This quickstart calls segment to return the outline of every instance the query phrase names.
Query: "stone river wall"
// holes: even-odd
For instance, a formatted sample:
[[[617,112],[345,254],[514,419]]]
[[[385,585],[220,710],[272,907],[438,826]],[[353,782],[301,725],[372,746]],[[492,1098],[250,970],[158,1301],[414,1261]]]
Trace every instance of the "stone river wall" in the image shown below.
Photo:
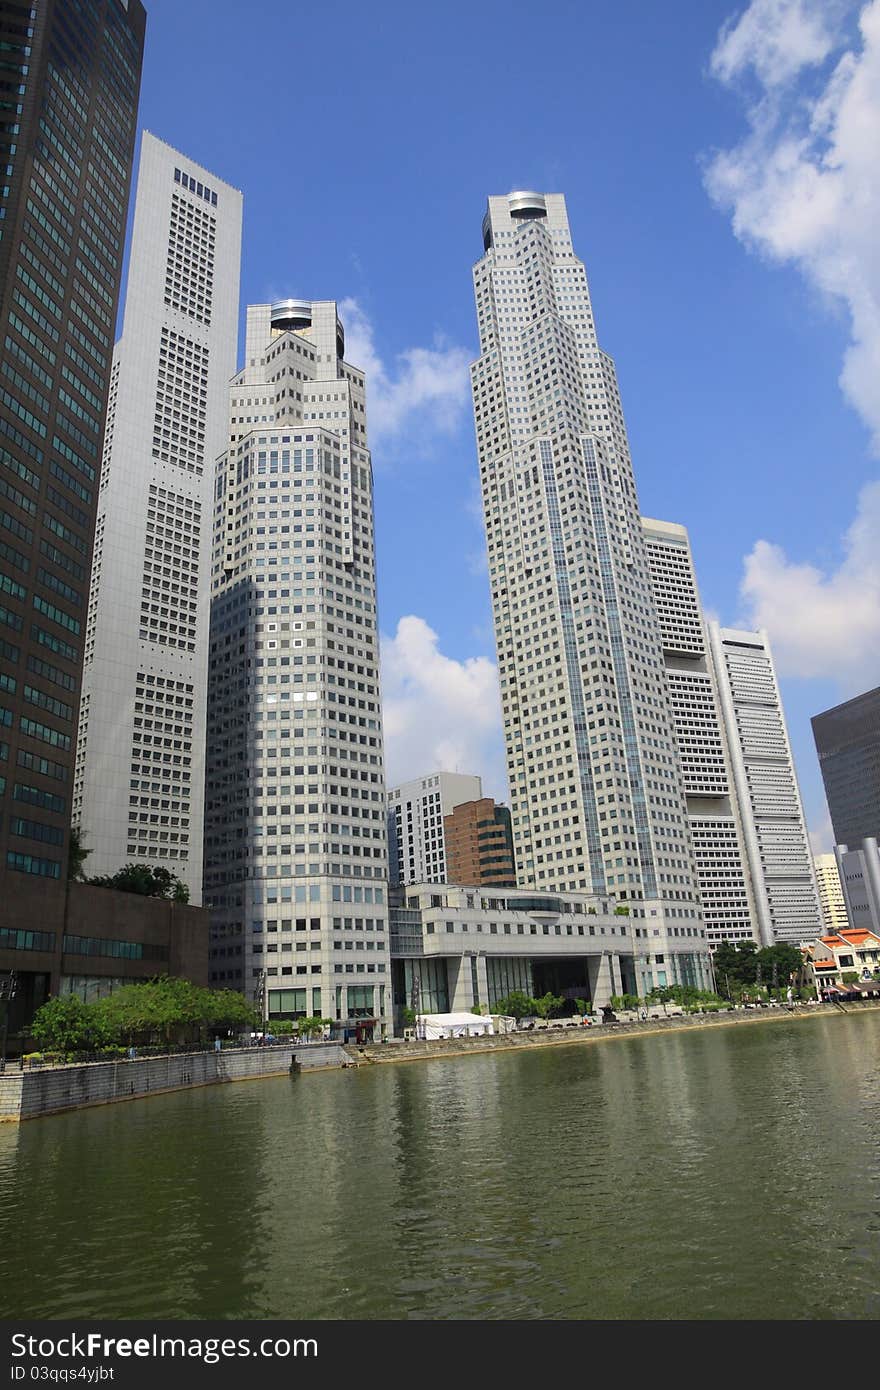
[[[77,1065],[48,1066],[22,1072],[10,1066],[0,1078],[0,1121],[19,1121],[81,1107],[104,1104],[182,1089],[289,1073],[294,1056],[301,1070],[351,1065],[351,1058],[339,1043],[319,1043],[295,1046],[256,1047],[118,1060]]]

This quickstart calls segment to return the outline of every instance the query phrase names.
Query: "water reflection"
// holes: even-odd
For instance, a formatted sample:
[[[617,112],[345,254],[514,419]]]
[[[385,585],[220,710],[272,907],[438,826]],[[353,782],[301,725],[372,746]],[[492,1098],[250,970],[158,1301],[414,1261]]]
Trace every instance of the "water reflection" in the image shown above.
[[[880,1017],[868,1014],[706,1031],[270,1080],[154,1098],[0,1129],[0,1248],[15,1270],[2,1281],[6,1316],[78,1317],[625,1318],[876,1316],[880,1308],[880,1097],[876,1083]]]

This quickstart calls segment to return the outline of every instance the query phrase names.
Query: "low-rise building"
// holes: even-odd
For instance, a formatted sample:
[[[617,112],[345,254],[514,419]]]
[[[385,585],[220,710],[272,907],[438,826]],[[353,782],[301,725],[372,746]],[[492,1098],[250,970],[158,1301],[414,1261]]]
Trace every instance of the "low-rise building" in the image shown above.
[[[549,992],[602,1008],[615,995],[631,993],[645,995],[653,989],[682,983],[707,988],[705,949],[699,938],[670,954],[649,928],[608,899],[584,893],[540,893],[532,889],[500,889],[424,883],[393,891],[390,915],[393,997],[396,1010],[406,1007],[419,1012],[494,1011],[499,1001],[516,991],[538,998]]]
[[[28,1026],[39,1006],[52,996],[74,993],[88,1002],[110,992],[116,985],[167,975],[183,977],[200,986],[208,986],[209,915],[206,910],[186,904],[82,883],[36,879],[23,882],[6,902],[0,937],[0,977],[15,972],[16,989],[9,1013],[9,1036]]]
[[[824,935],[814,942],[806,943],[804,948],[806,982],[820,995],[831,988],[845,989],[853,985],[864,985],[880,978],[880,936],[870,931],[858,929],[843,929],[837,932]]]

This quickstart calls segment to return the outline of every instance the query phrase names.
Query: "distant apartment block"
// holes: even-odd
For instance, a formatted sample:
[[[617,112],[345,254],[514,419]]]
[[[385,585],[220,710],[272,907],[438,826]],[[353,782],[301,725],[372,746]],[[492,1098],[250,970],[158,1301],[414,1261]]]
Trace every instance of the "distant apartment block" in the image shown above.
[[[510,812],[506,806],[496,804],[490,797],[457,805],[443,821],[446,853],[447,881],[452,884],[516,887]]]
[[[849,927],[849,921],[836,856],[830,853],[813,856],[823,928],[827,932],[835,932]]]
[[[816,938],[822,925],[811,850],[774,666],[767,633],[722,628],[715,622],[709,624],[710,647],[728,751],[738,800],[754,903],[756,936],[765,946],[777,941],[800,942]]]
[[[811,722],[836,843],[854,845],[870,837],[880,837],[880,686],[814,717]]]
[[[242,208],[242,194],[147,132],[142,141],[123,333],[114,353],[110,401],[102,462],[95,550],[89,601],[73,817],[89,850],[89,874],[111,874],[130,861],[169,868],[188,885],[191,903],[201,903],[211,535],[215,459],[227,444],[227,385],[236,368]]]
[[[642,522],[654,596],[660,626],[664,661],[684,783],[690,831],[709,942],[751,940],[757,935],[749,869],[740,815],[705,629],[687,529],[674,523],[642,518]]]
[[[448,878],[444,826],[444,819],[461,803],[482,799],[482,782],[478,776],[438,771],[398,785],[387,793],[387,811],[390,875],[392,885],[422,882],[444,882]]]

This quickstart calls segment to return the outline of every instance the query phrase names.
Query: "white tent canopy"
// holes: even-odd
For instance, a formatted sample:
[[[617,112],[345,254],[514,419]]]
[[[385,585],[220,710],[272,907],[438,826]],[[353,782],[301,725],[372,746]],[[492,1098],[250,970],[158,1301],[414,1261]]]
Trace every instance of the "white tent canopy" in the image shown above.
[[[492,1018],[465,1012],[417,1015],[417,1037],[427,1040],[493,1034],[494,1030]]]

